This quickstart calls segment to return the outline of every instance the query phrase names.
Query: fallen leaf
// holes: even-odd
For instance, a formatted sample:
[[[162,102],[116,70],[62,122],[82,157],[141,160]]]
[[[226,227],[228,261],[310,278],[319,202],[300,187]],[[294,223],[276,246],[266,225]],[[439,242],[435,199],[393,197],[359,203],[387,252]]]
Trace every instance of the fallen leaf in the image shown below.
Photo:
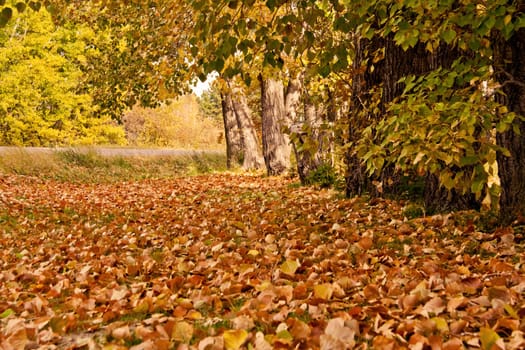
[[[332,285],[330,284],[322,284],[320,285],[315,285],[314,288],[314,296],[321,299],[325,300],[329,300],[332,298],[333,290]]]
[[[178,321],[174,326],[173,331],[172,329],[171,339],[172,339],[178,342],[185,343],[189,343],[193,336],[194,330],[194,326],[189,323],[185,321]]]
[[[300,265],[298,261],[294,260],[287,260],[281,264],[280,269],[283,273],[290,276],[294,276],[296,272]]]
[[[226,331],[223,333],[224,345],[226,350],[235,350],[240,349],[240,347],[244,344],[247,339],[248,335],[247,331],[243,329],[239,329],[241,330],[230,330]]]

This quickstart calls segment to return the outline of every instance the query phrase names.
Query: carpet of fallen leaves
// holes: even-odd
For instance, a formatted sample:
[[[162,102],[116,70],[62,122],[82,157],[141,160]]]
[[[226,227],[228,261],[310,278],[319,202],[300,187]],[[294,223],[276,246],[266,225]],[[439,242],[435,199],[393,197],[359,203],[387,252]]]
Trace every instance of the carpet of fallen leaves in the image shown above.
[[[442,215],[406,220],[403,215],[403,203],[389,200],[345,199],[333,191],[294,186],[289,179],[223,174],[166,180],[149,180],[116,184],[81,184],[61,183],[20,176],[0,176],[0,349],[251,349],[264,350],[278,348],[313,349],[525,349],[525,263],[523,235],[514,228],[502,228],[490,233],[479,232],[468,214]]]

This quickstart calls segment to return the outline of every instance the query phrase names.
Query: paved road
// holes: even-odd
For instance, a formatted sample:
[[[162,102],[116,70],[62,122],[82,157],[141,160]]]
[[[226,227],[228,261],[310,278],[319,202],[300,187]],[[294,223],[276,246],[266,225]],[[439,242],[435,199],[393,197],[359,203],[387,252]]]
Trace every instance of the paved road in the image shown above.
[[[0,155],[3,154],[15,152],[25,152],[35,154],[44,153],[44,154],[48,153],[72,150],[85,153],[94,152],[102,156],[167,156],[188,155],[204,153],[217,154],[225,153],[222,151],[195,150],[173,149],[157,149],[135,148],[102,147],[77,147],[73,148],[63,147],[54,148],[38,147],[16,147],[0,146]]]

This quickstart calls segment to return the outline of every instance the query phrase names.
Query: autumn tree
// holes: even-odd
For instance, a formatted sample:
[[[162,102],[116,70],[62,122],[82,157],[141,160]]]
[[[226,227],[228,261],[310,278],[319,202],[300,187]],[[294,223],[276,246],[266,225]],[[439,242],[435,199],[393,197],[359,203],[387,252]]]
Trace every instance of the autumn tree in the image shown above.
[[[87,59],[93,52],[86,48],[95,35],[91,29],[83,25],[60,27],[55,27],[49,14],[45,11],[36,12],[26,11],[20,14],[15,13],[13,20],[0,30],[0,81],[0,143],[6,145],[21,145],[44,146],[107,143],[121,144],[125,142],[123,129],[113,124],[108,115],[101,112],[93,102],[92,96],[81,87],[82,73],[81,69]]]

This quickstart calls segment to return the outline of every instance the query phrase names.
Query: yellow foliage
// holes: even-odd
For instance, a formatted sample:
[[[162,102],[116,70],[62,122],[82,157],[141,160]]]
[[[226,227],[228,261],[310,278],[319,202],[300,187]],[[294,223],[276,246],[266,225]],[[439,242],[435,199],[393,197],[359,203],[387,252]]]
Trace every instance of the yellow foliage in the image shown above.
[[[123,119],[129,145],[140,146],[148,146],[178,148],[189,149],[221,149],[225,146],[221,144],[222,138],[222,128],[218,122],[202,116],[195,95],[185,95],[167,104],[154,109],[149,108],[135,107],[125,115]]]

